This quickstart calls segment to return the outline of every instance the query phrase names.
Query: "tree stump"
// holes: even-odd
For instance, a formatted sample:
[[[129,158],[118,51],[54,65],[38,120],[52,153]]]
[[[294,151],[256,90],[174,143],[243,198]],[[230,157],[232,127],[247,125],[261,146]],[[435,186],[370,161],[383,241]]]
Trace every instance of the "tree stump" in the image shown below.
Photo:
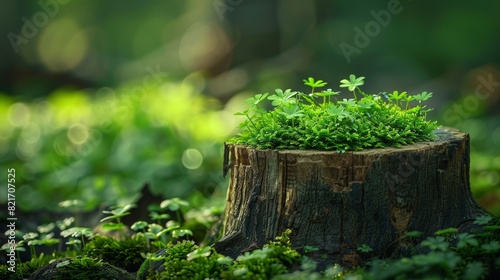
[[[467,232],[476,216],[487,213],[473,200],[469,184],[469,135],[453,129],[446,128],[435,130],[436,137],[434,141],[419,143],[398,148],[372,149],[342,153],[329,151],[291,150],[259,150],[236,145],[228,146],[231,173],[224,216],[223,236],[214,246],[218,252],[234,257],[244,252],[259,248],[287,229],[292,229],[291,241],[294,248],[303,253],[307,245],[320,249],[310,256],[322,266],[338,263],[348,266],[358,265],[362,260],[358,247],[364,243],[373,249],[373,255],[382,255],[389,250],[393,252],[407,245],[402,238],[408,231],[419,231],[428,236],[441,229],[454,227]]]

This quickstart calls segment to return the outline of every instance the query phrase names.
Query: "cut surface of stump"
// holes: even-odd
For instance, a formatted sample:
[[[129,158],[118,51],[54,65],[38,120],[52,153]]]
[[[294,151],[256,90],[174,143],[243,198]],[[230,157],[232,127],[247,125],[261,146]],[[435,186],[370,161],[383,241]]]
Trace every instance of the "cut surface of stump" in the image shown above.
[[[288,150],[260,150],[237,145],[228,146],[231,173],[224,216],[223,236],[214,246],[218,252],[233,257],[260,247],[287,229],[292,229],[291,241],[293,247],[302,253],[307,245],[320,249],[309,256],[322,265],[340,263],[349,266],[358,265],[362,259],[358,247],[364,244],[373,249],[373,255],[381,255],[405,247],[404,237],[407,232],[419,231],[428,236],[441,229],[453,227],[466,232],[476,217],[487,213],[473,200],[469,184],[469,135],[452,129],[437,129],[435,140],[396,148],[374,149],[341,153],[330,151]]]

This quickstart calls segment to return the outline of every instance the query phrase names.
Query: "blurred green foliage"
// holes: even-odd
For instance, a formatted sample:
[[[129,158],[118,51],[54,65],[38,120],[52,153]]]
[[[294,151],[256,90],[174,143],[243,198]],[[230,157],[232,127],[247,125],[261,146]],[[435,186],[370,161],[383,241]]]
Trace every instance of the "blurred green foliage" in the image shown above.
[[[470,182],[472,193],[482,207],[496,215],[500,215],[500,155],[499,151],[500,143],[500,117],[487,117],[479,112],[474,112],[475,115],[469,118],[463,119],[459,122],[455,123],[454,126],[462,131],[469,133],[471,140],[470,169]],[[460,104],[458,101],[450,104]]]
[[[168,197],[186,197],[196,194],[206,197],[217,191],[221,192],[225,185],[221,172],[222,144],[229,136],[234,126],[217,100],[202,96],[189,82],[166,82],[151,90],[134,91],[132,86],[125,86],[115,91],[109,88],[102,88],[93,93],[74,90],[58,90],[46,98],[27,103],[15,102],[11,97],[0,95],[0,112],[5,112],[6,119],[2,119],[0,139],[2,149],[1,166],[17,169],[16,196],[17,207],[26,210],[55,208],[60,200],[77,199],[85,202],[85,209],[91,209],[102,203],[125,204],[135,199],[144,183],[149,182],[153,193],[160,193]],[[6,188],[1,188],[0,204],[7,200]]]
[[[468,1],[436,2],[380,0],[359,2],[355,10],[350,2],[319,0],[305,2],[268,0],[238,1],[118,1],[64,1],[54,0],[26,1],[0,0],[0,33],[5,37],[0,43],[0,92],[0,166],[17,167],[19,184],[18,206],[25,209],[50,208],[59,201],[77,197],[87,202],[86,208],[94,207],[102,201],[131,200],[142,183],[151,180],[153,190],[172,196],[185,196],[193,190],[205,196],[221,185],[218,169],[221,143],[232,133],[235,109],[220,110],[218,102],[205,96],[215,96],[224,104],[239,104],[244,97],[279,87],[300,88],[301,78],[312,76],[326,80],[337,80],[353,72],[369,77],[367,92],[407,89],[411,95],[424,89],[435,93],[429,106],[437,109],[428,116],[443,125],[456,127],[471,134],[471,185],[474,194],[488,210],[500,213],[500,169],[498,165],[500,131],[498,109],[500,102],[500,59],[498,30],[500,1],[473,2]],[[134,85],[120,85],[148,74],[146,65],[155,65],[178,80],[188,75],[192,81],[188,83],[171,83],[165,88],[155,90],[142,99],[135,98]],[[348,61],[340,46],[344,42],[359,49]],[[388,3],[396,3],[398,12],[387,15]],[[0,190],[0,204],[6,201],[6,189]],[[92,93],[81,89],[111,86]],[[25,41],[12,42],[12,34],[24,37]],[[358,30],[368,37],[363,41]]]

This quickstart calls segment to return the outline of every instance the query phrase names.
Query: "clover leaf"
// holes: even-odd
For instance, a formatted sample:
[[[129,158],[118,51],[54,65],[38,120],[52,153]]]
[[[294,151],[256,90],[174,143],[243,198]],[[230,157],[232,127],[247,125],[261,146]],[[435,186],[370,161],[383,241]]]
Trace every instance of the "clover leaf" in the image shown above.
[[[280,113],[286,116],[287,119],[291,119],[291,118],[303,116],[303,111],[297,106],[299,105],[293,105],[295,106],[287,107],[282,107],[283,111],[281,112]]]
[[[356,76],[352,74],[349,76],[349,80],[345,79],[342,79],[340,82],[340,87],[347,87],[349,91],[355,92],[354,91],[355,89],[364,84],[364,81],[365,77],[360,77],[356,78]]]
[[[294,104],[296,103],[296,99],[292,99],[293,96],[297,94],[297,92],[292,92],[291,89],[287,89],[284,93],[281,89],[276,89],[275,92],[277,93],[268,97],[269,100],[272,100],[272,105],[276,107],[286,106],[287,105]]]
[[[323,87],[327,85],[327,82],[325,82],[322,80],[317,80],[317,82],[314,78],[310,77],[306,80],[304,78],[303,83],[304,81],[304,85],[311,87],[312,89],[311,93],[314,93],[314,89],[319,87]]]
[[[247,98],[249,99],[244,100],[243,104],[248,104],[254,106],[258,105],[258,104],[264,100],[265,100],[268,95],[268,93],[263,93],[265,94],[257,94],[253,97]]]

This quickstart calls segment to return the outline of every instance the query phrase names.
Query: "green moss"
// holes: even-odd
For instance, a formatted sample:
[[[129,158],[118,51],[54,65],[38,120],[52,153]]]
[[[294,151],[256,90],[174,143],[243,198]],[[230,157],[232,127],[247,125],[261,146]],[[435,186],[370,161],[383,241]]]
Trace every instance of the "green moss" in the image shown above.
[[[172,244],[152,257],[145,261],[138,274],[138,279],[205,279],[209,278],[220,279],[270,279],[272,276],[282,274],[290,271],[295,267],[299,266],[302,258],[299,253],[292,249],[289,237],[291,231],[287,231],[281,236],[277,237],[275,241],[270,242],[261,249],[248,252],[234,260],[219,254],[211,247],[200,248],[191,241],[185,241]]]
[[[78,257],[74,258],[66,258],[60,259],[38,270],[31,275],[30,279],[43,280],[74,279],[112,279],[131,280],[136,278],[134,276],[119,268],[113,266],[100,260],[87,257]]]
[[[311,86],[310,81],[305,84],[313,87],[313,91],[309,95],[302,92],[293,92],[289,89],[284,92],[280,89],[276,89],[276,94],[269,96],[268,100],[273,100],[274,109],[267,111],[260,108],[259,104],[264,101],[268,94],[259,94],[245,101],[251,107],[243,112],[237,114],[248,118],[239,125],[242,129],[240,134],[228,141],[232,144],[240,144],[256,148],[267,149],[308,149],[345,151],[373,148],[395,147],[433,139],[433,130],[438,127],[436,122],[426,120],[426,113],[431,110],[425,108],[422,102],[431,97],[431,93],[424,92],[416,95],[409,95],[405,92],[400,93],[396,91],[389,95],[384,93],[378,94],[367,94],[361,91],[358,86],[363,84],[364,77],[353,78],[351,82],[344,80],[342,86],[349,86],[349,90],[353,92],[354,98],[335,101],[331,97],[339,94],[330,90],[314,92],[315,88],[326,85],[322,81],[315,86]],[[323,101],[318,102],[313,99],[321,96]],[[357,92],[361,96],[358,100]]]
[[[33,258],[26,262],[17,263],[15,268],[15,272],[9,271],[7,265],[0,265],[0,279],[4,279],[21,280],[29,278],[32,273],[45,266],[49,264],[50,261],[64,257],[62,253],[57,254],[55,253],[48,255],[42,253],[38,256]],[[68,251],[66,255],[74,255],[72,251]]]
[[[175,244],[171,244],[166,248],[157,253],[155,257],[148,258],[141,267],[138,273],[138,279],[204,279],[218,276],[224,267],[217,261],[221,256],[208,246],[206,251],[198,256],[190,254],[202,249],[193,242],[184,240]]]
[[[234,263],[226,270],[221,275],[223,279],[269,279],[275,276],[289,272],[294,268],[296,269],[300,265],[302,258],[298,252],[291,248],[290,237],[291,231],[287,230],[280,236],[276,237],[275,241],[271,241],[262,248],[244,254],[238,257]]]
[[[137,236],[121,240],[117,240],[111,237],[95,235],[86,246],[84,251],[84,255],[93,258],[100,259],[108,263],[126,270],[130,272],[136,272],[144,261],[143,255],[147,255],[148,251],[145,238]]]

